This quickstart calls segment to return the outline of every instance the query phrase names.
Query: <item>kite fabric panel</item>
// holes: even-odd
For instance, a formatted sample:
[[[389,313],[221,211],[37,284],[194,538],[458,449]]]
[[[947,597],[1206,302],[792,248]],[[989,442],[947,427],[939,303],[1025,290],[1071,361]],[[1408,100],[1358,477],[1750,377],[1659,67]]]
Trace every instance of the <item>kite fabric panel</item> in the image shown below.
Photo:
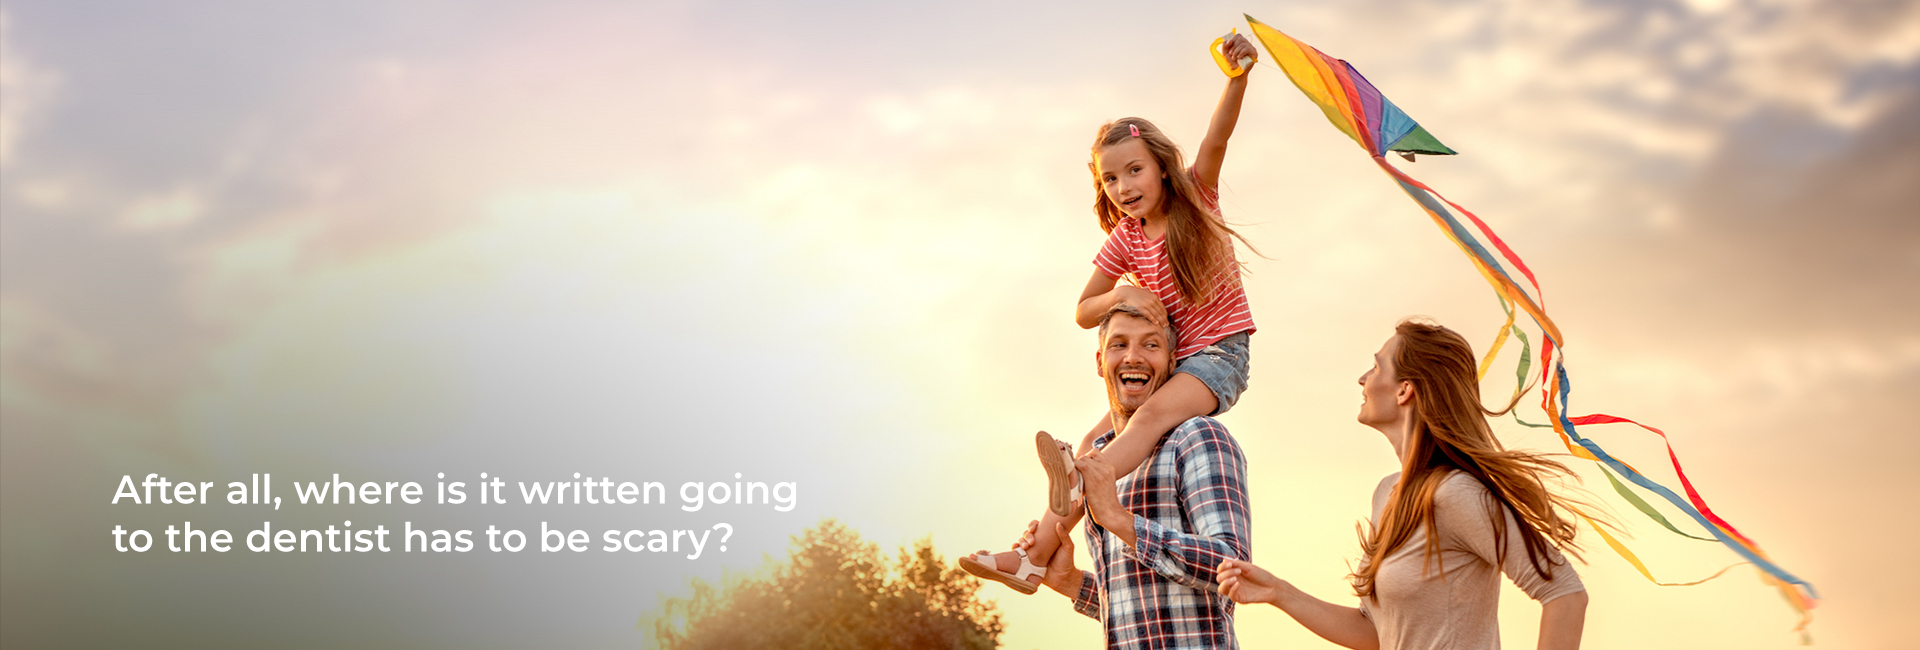
[[[1373,155],[1380,156],[1390,151],[1436,155],[1453,155],[1457,152],[1441,143],[1381,93],[1353,67],[1248,16],[1251,32],[1265,47],[1293,83],[1319,107],[1336,127]]]
[[[1721,543],[1758,569],[1764,581],[1779,589],[1801,618],[1795,629],[1807,641],[1806,629],[1819,596],[1812,585],[1781,568],[1751,539],[1713,512],[1688,478],[1664,431],[1610,414],[1570,416],[1569,398],[1572,387],[1565,360],[1566,340],[1546,312],[1540,286],[1532,270],[1482,219],[1397,169],[1384,156],[1388,153],[1443,155],[1456,154],[1398,107],[1351,66],[1248,16],[1249,29],[1291,81],[1321,110],[1330,123],[1368,152],[1378,166],[1425,211],[1444,235],[1464,253],[1495,291],[1507,318],[1479,367],[1482,377],[1511,335],[1521,346],[1515,395],[1528,390],[1533,348],[1524,330],[1514,324],[1517,313],[1526,312],[1541,332],[1538,386],[1549,424],[1520,423],[1557,432],[1571,455],[1598,463],[1614,487],[1638,510],[1677,535]],[[1661,437],[1685,497],[1650,478],[1580,433],[1580,428],[1615,423],[1632,424]],[[1711,538],[1682,532],[1614,476],[1658,496],[1701,526]],[[1649,580],[1662,585],[1678,586],[1705,582],[1661,583],[1631,551],[1582,512],[1577,512],[1611,547]],[[1523,286],[1509,268],[1527,281]],[[1457,216],[1472,224],[1471,230]]]

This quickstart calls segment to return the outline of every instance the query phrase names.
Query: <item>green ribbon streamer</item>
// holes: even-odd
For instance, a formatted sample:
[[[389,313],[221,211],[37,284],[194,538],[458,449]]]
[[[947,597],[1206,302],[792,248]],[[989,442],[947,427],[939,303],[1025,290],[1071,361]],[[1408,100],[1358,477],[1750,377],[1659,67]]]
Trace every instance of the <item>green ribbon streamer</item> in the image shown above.
[[[1693,539],[1718,543],[1717,539],[1696,536],[1680,531],[1662,515],[1618,480],[1605,466],[1601,465],[1601,469],[1617,493],[1624,497],[1641,512],[1676,534]]]

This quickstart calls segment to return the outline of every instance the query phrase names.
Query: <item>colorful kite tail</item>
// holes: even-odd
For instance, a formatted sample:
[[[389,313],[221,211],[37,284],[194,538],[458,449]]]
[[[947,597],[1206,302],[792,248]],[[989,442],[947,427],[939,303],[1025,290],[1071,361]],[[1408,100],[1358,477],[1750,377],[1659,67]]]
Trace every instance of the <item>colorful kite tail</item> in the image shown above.
[[[1625,418],[1603,414],[1568,416],[1571,385],[1563,357],[1554,359],[1554,348],[1567,345],[1562,333],[1544,309],[1543,291],[1534,272],[1484,220],[1393,166],[1385,157],[1387,153],[1443,155],[1455,154],[1388,99],[1349,63],[1332,57],[1248,16],[1250,30],[1293,84],[1319,108],[1333,126],[1354,141],[1420,206],[1448,239],[1467,256],[1477,272],[1489,283],[1507,316],[1478,369],[1483,378],[1510,335],[1523,343],[1516,374],[1516,397],[1529,389],[1530,344],[1514,319],[1524,311],[1541,331],[1539,389],[1549,425],[1522,424],[1554,430],[1572,455],[1598,463],[1614,488],[1640,511],[1674,533],[1696,539],[1710,539],[1683,532],[1616,478],[1660,496],[1701,525],[1710,535],[1760,570],[1768,583],[1777,587],[1802,617],[1798,630],[1803,633],[1818,598],[1812,586],[1773,563],[1754,541],[1711,510],[1687,476],[1665,432]],[[1632,423],[1660,436],[1687,497],[1683,498],[1612,455],[1595,442],[1580,435],[1577,426]],[[1651,581],[1667,586],[1700,583],[1661,583],[1628,548],[1596,525],[1595,530],[1612,548]],[[1527,282],[1521,285],[1507,268],[1516,270]],[[1464,215],[1473,227],[1464,226],[1455,215]],[[1592,525],[1587,513],[1576,513]]]

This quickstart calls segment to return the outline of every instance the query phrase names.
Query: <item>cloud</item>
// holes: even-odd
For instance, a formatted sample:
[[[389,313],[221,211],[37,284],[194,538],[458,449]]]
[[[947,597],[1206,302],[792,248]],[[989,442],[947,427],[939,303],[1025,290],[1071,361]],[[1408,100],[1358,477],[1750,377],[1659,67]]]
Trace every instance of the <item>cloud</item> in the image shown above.
[[[1695,322],[1746,323],[1737,329],[1780,333],[1827,331],[1884,339],[1909,331],[1920,299],[1920,220],[1912,219],[1912,207],[1920,198],[1920,190],[1911,183],[1920,169],[1920,93],[1918,83],[1858,130],[1841,130],[1814,116],[1780,109],[1758,112],[1728,128],[1725,143],[1673,197],[1679,208],[1679,225],[1669,231],[1615,240],[1625,246],[1650,245],[1663,253],[1656,263],[1681,291],[1661,303]],[[1906,77],[1920,83],[1920,66],[1909,67]]]
[[[1854,132],[1893,109],[1911,82],[1897,71],[1913,69],[1920,53],[1920,4],[1908,2],[1745,2],[1724,4],[1711,11],[1665,2],[1604,3],[1558,0],[1548,3],[1493,2],[1419,7],[1390,1],[1354,8],[1325,31],[1291,32],[1337,56],[1345,56],[1443,140],[1463,149],[1463,160],[1438,164],[1464,169],[1463,181],[1446,186],[1494,196],[1531,196],[1513,203],[1512,219],[1618,220],[1622,213],[1644,225],[1661,220],[1647,215],[1674,210],[1668,195],[1735,136],[1733,127],[1762,114],[1791,113],[1837,131]],[[1344,27],[1357,23],[1374,26],[1363,32]]]
[[[36,65],[31,59],[18,52],[11,34],[13,30],[11,19],[7,12],[0,11],[0,94],[6,97],[5,103],[0,103],[0,170],[10,167],[14,159],[17,144],[37,112],[44,110],[54,97],[60,82],[59,75]]]

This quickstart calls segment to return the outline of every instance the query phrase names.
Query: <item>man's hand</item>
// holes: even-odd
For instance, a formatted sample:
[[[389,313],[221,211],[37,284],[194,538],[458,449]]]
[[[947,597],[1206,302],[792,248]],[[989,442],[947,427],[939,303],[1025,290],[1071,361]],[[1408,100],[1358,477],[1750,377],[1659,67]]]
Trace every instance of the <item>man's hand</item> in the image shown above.
[[[1098,524],[1117,537],[1128,546],[1135,546],[1134,523],[1133,514],[1123,508],[1118,499],[1115,484],[1116,478],[1112,464],[1105,460],[1101,451],[1096,449],[1076,459],[1076,469],[1082,474],[1083,490],[1089,513]]]
[[[1082,573],[1074,564],[1075,547],[1065,525],[1056,523],[1056,529],[1058,544],[1046,568],[1042,583],[1068,598],[1077,598],[1084,580]],[[1036,520],[1030,522],[1022,537],[1013,544],[1013,548],[1023,550],[1030,549],[1035,540],[1040,522]]]
[[[1069,598],[1078,598],[1084,579],[1081,571],[1076,568],[1074,563],[1075,547],[1070,535],[1063,524],[1056,523],[1055,527],[1058,541],[1057,547],[1050,559],[1043,582],[1050,588]]]

